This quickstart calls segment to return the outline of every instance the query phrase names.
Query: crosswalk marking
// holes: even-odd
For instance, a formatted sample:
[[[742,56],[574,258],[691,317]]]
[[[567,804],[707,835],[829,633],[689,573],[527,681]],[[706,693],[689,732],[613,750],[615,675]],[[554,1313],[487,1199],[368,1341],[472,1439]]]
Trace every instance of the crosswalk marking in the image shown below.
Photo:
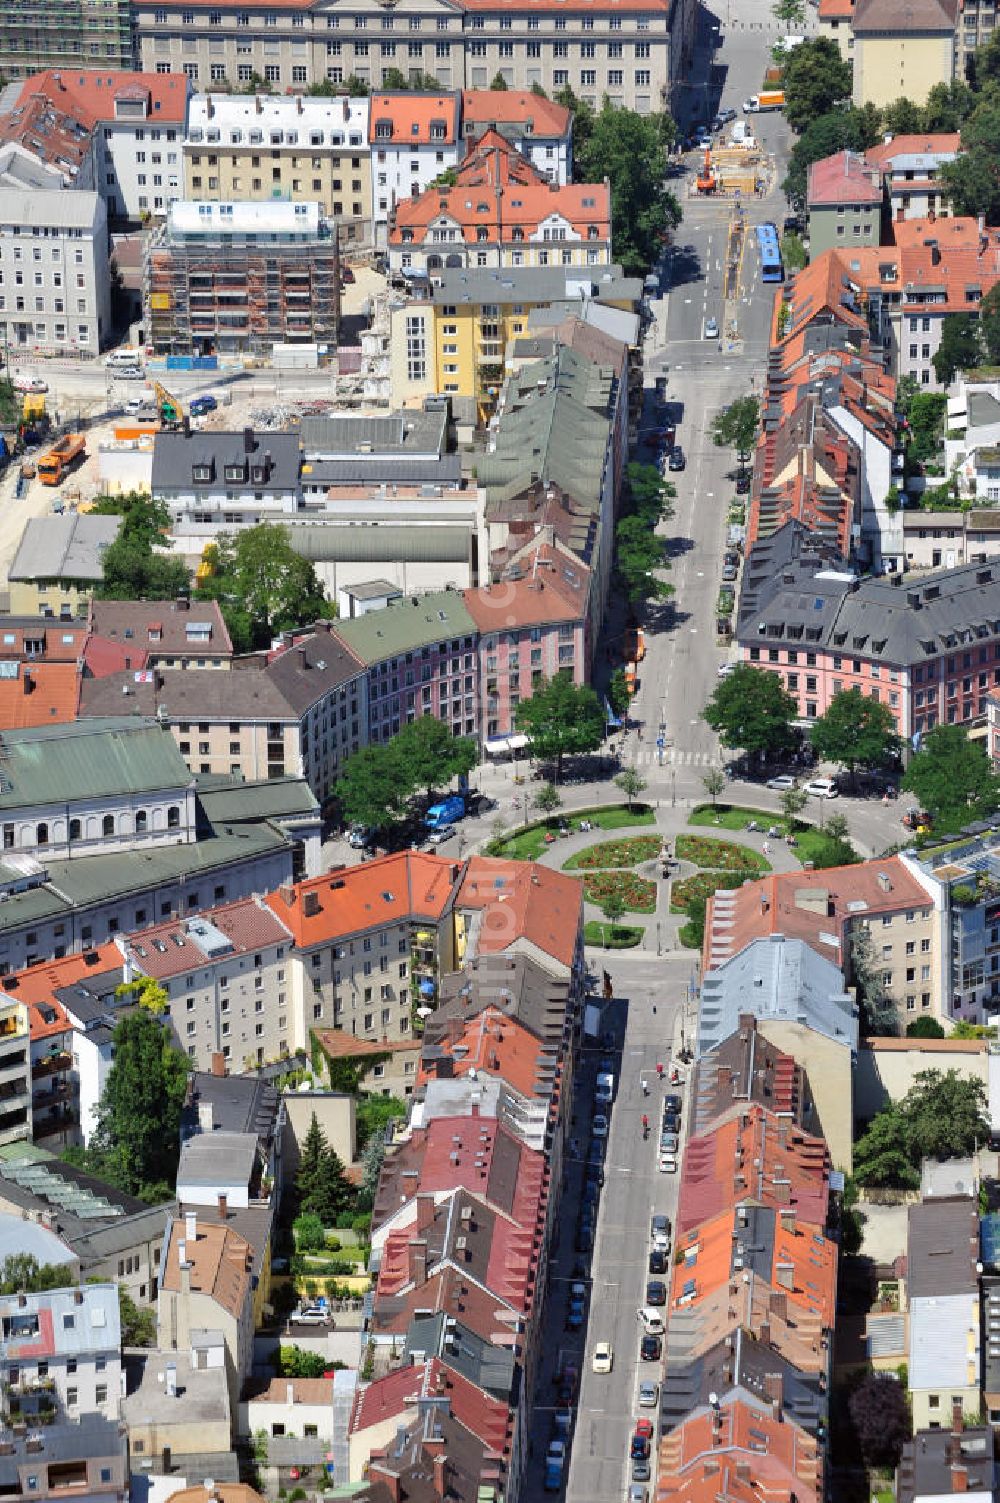
[[[716,764],[718,759],[711,752],[697,752],[685,749],[671,748],[664,749],[662,764],[659,760],[659,754],[655,748],[644,745],[637,749],[633,761],[636,766],[691,767],[705,767]]]

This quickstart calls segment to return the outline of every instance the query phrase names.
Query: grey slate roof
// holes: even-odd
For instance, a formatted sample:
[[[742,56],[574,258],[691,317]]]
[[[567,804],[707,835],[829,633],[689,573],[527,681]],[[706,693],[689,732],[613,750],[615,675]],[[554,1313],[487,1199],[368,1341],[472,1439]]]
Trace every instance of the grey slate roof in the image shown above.
[[[979,1257],[979,1223],[976,1201],[971,1198],[927,1201],[911,1206],[908,1213],[908,1291],[911,1300],[923,1297],[939,1297],[974,1292],[977,1287],[976,1265]]]
[[[931,33],[953,33],[956,22],[958,0],[858,0],[852,21],[852,25],[855,35],[876,34],[902,34],[907,36]]]
[[[825,567],[812,551],[801,547],[789,561],[781,564],[781,553],[759,553],[760,543],[752,549],[740,601],[738,634],[741,644],[767,646],[782,642],[843,653],[894,665],[919,664],[950,649],[1000,634],[1000,563],[982,563],[941,570],[910,582],[903,574],[854,581]],[[781,548],[787,554],[787,538]]]
[[[439,459],[446,446],[448,414],[444,404],[423,409],[408,409],[381,415],[360,416],[349,414],[302,418],[300,428],[302,446],[307,462],[342,460],[366,466],[369,474],[387,458]]]
[[[771,1394],[779,1397],[783,1415],[813,1435],[827,1422],[828,1400],[817,1378],[803,1375],[768,1343],[762,1343],[736,1325],[730,1337],[731,1346],[724,1340],[691,1361],[668,1361],[661,1391],[661,1421],[664,1434],[686,1420],[692,1412],[704,1408],[713,1392],[724,1406],[729,1397],[740,1397],[769,1414]]]
[[[950,1413],[942,1416],[942,1429],[922,1431],[904,1445],[896,1477],[896,1503],[914,1503],[917,1498],[943,1498],[955,1492],[954,1465],[965,1468],[967,1474],[962,1494],[986,1493],[996,1498],[999,1479],[994,1457],[993,1431],[988,1427],[966,1427],[960,1435],[952,1436]]]
[[[183,1114],[181,1130],[182,1139],[198,1133],[199,1105],[212,1107],[213,1130],[239,1134],[254,1133],[261,1142],[269,1142],[276,1131],[280,1104],[280,1094],[271,1086],[252,1076],[217,1076],[209,1072],[195,1071],[189,1077],[189,1098]]]
[[[99,719],[4,732],[0,740],[0,811],[85,798],[147,793],[191,787],[193,779],[171,736],[153,719],[127,721]]]
[[[10,581],[58,580],[87,583],[98,581],[103,578],[103,554],[116,537],[122,521],[121,517],[74,513],[31,519],[26,523],[17,552],[8,572]],[[68,193],[61,195],[69,199],[78,195]]]
[[[494,1397],[513,1400],[516,1375],[519,1371],[510,1348],[494,1346],[458,1319],[447,1321],[450,1330],[446,1332],[446,1316],[441,1311],[425,1316],[414,1314],[406,1334],[405,1356],[422,1352],[428,1355],[438,1355],[470,1381]]]
[[[249,1186],[257,1159],[257,1139],[255,1135],[214,1129],[211,1133],[199,1133],[189,1138],[182,1144],[177,1174],[177,1186],[208,1188],[242,1182]]]
[[[642,295],[641,279],[624,277],[620,266],[610,266],[591,273],[561,268],[486,268],[444,269],[436,273],[430,296],[435,304],[542,303],[564,300],[572,305],[592,300],[638,302]]]
[[[403,458],[374,456],[375,462],[365,456],[334,460],[316,459],[308,462],[308,470],[303,472],[303,486],[308,488],[356,485],[396,484],[411,485],[421,484],[455,489],[461,480],[461,457],[458,453],[435,458]]]
[[[787,939],[780,934],[754,940],[730,959],[704,976],[701,991],[698,1037],[699,1057],[738,1029],[740,1014],[753,1014],[759,1021],[778,1020],[799,1022],[853,1050],[857,1049],[858,1023],[853,999],[844,990],[841,970],[801,940]]]
[[[274,495],[297,491],[299,482],[300,447],[298,434],[271,431],[260,433],[193,430],[188,434],[181,431],[157,433],[154,442],[151,485],[153,496],[168,496],[191,492],[217,493],[226,489],[225,466],[233,465],[263,465],[266,456],[270,455],[270,465],[266,478],[238,483],[250,489]],[[200,465],[210,466],[214,475],[211,481],[194,481],[193,468]]]

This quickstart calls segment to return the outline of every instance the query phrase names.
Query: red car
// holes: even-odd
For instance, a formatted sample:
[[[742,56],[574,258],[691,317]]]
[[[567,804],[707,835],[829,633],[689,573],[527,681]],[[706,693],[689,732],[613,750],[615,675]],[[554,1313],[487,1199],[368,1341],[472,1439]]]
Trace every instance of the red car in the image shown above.
[[[635,1435],[651,1438],[653,1434],[653,1421],[647,1417],[642,1417],[636,1421],[635,1431]]]

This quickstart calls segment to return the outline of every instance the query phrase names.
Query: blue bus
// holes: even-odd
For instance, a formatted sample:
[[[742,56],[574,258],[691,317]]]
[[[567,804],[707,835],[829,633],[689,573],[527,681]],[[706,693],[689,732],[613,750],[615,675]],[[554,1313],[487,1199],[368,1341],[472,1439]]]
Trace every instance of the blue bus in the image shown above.
[[[757,241],[761,264],[761,278],[764,283],[781,283],[784,277],[778,233],[774,223],[764,223],[756,227]]]

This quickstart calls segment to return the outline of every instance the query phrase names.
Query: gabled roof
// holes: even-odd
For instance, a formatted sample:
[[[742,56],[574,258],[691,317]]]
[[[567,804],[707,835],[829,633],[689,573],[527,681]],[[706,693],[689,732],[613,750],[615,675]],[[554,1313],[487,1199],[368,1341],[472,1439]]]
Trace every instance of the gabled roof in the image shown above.
[[[119,796],[186,789],[194,783],[170,733],[153,719],[125,721],[96,719],[63,725],[39,726],[5,733],[0,754],[0,810],[106,796]]]
[[[576,561],[570,561],[550,547],[542,545],[535,553],[537,564],[523,577],[516,579],[509,576],[501,581],[464,591],[465,604],[482,634],[525,629],[539,625],[582,622],[587,618],[591,580],[589,570]]]
[[[189,971],[195,966],[207,966],[234,956],[290,941],[291,933],[258,896],[215,907],[203,914],[169,920],[120,938],[120,945],[135,969],[159,981]]]
[[[362,864],[289,885],[267,895],[265,901],[293,936],[300,949],[365,932],[384,924],[420,920],[434,924],[448,911],[461,870],[457,863],[432,854],[409,851],[377,858]]]
[[[825,206],[841,206],[847,204],[880,204],[883,196],[878,174],[867,163],[865,158],[849,150],[843,150],[811,164],[808,175],[807,202],[810,208]]]
[[[866,35],[897,34],[908,36],[923,34],[953,34],[959,5],[958,0],[857,0],[853,18],[853,29],[855,37]]]
[[[91,602],[89,618],[92,630],[100,636],[120,643],[129,650],[136,649],[160,657],[181,654],[232,657],[232,644],[218,601],[105,601],[96,599]]]
[[[884,170],[891,169],[895,161],[903,157],[913,157],[919,159],[930,159],[935,164],[942,159],[949,159],[957,154],[961,146],[960,132],[937,132],[920,134],[900,134],[866,149],[865,158],[869,163]]]
[[[707,1133],[737,1107],[744,1108],[755,1102],[781,1114],[784,1120],[811,1132],[814,1122],[809,1085],[805,1070],[792,1056],[781,1051],[758,1030],[756,1018],[752,1014],[740,1013],[738,1029],[703,1054],[692,1072],[688,1093],[691,1104],[690,1131],[696,1135]]]
[[[461,96],[456,90],[433,93],[400,91],[373,93],[370,97],[369,120],[369,142],[383,144],[388,143],[404,149],[413,146],[454,144],[458,137],[458,121]],[[384,133],[386,127],[392,132],[388,137]]]
[[[725,1209],[748,1203],[769,1206],[777,1210],[791,1210],[806,1223],[822,1226],[826,1223],[829,1198],[829,1153],[824,1139],[807,1133],[760,1105],[736,1106],[727,1118],[703,1136],[690,1137],[685,1151],[676,1218],[678,1234]]]
[[[469,125],[515,125],[534,137],[566,136],[572,126],[572,112],[564,106],[530,91],[512,90],[464,90],[462,96],[462,113],[463,127],[467,132]]]
[[[674,1253],[675,1261],[670,1290],[671,1309],[696,1304],[746,1271],[786,1294],[791,1305],[804,1307],[830,1327],[835,1315],[837,1245],[823,1235],[822,1229],[799,1220],[795,1213],[751,1206],[726,1211],[678,1234]]]
[[[373,1225],[376,1229],[419,1195],[439,1196],[463,1188],[521,1224],[533,1224],[547,1187],[547,1174],[542,1156],[526,1146],[495,1119],[474,1114],[470,1116],[444,1116],[433,1119],[427,1126],[413,1129],[408,1139],[386,1157],[373,1209]]]
[[[467,958],[462,970],[441,977],[438,1006],[425,1022],[423,1040],[427,1046],[450,1036],[456,1026],[460,1028],[486,1008],[500,1010],[541,1040],[558,1048],[563,1046],[568,999],[568,980],[553,976],[549,970],[527,954],[484,953]]]
[[[4,663],[3,668],[14,671],[0,674],[0,732],[67,723],[76,720],[78,693],[78,670],[75,663],[42,662]]]
[[[858,1025],[856,1000],[845,989],[840,965],[819,949],[826,931],[820,926],[815,949],[805,938],[790,938],[780,931],[749,941],[735,954],[722,955],[735,921],[726,917],[738,911],[725,904],[726,893],[718,892],[712,899],[712,922],[720,924],[709,947],[710,959],[702,984],[699,1012],[699,1053],[737,1029],[741,1015],[752,1012],[760,1023],[771,1021],[802,1024],[851,1051],[857,1048]],[[827,918],[825,901],[819,914],[814,907],[810,916],[837,931]]]
[[[576,954],[582,914],[582,883],[576,878],[533,863],[515,863],[479,856],[470,859],[456,897],[457,908],[481,912],[477,938],[479,954],[511,951],[526,945],[538,955],[547,955],[567,969],[572,966]]]
[[[100,68],[70,67],[39,72],[26,79],[21,92],[20,103],[33,94],[43,94],[60,108],[72,108],[86,125],[111,124],[116,120],[116,100],[147,104],[146,123],[180,125],[185,124],[191,83],[183,73],[133,72]]]
[[[717,1503],[718,1498],[733,1503],[803,1503],[818,1503],[823,1493],[823,1454],[821,1444],[793,1421],[786,1421],[780,1413],[770,1415],[742,1400],[699,1408],[689,1419],[666,1435],[661,1443],[656,1503]]]
[[[186,1218],[176,1218],[170,1224],[160,1283],[163,1290],[179,1294],[182,1287],[179,1248],[183,1242],[185,1259],[190,1266],[191,1291],[209,1295],[230,1317],[239,1320],[251,1297],[251,1269],[254,1254],[250,1243],[231,1228],[207,1222],[195,1213],[197,1237],[192,1239],[186,1235]]]
[[[508,1444],[509,1409],[507,1404],[498,1400],[477,1386],[448,1363],[435,1356],[426,1361],[402,1366],[364,1386],[357,1386],[348,1432],[355,1435],[393,1419],[407,1423],[432,1400],[502,1453]]]
[[[473,1076],[484,1074],[501,1078],[522,1096],[550,1099],[557,1085],[556,1075],[557,1061],[554,1050],[544,1046],[538,1038],[500,1009],[487,1008],[463,1023],[458,1020],[432,1044],[425,1044],[417,1080],[418,1087],[433,1079],[452,1079],[472,1072]]]

